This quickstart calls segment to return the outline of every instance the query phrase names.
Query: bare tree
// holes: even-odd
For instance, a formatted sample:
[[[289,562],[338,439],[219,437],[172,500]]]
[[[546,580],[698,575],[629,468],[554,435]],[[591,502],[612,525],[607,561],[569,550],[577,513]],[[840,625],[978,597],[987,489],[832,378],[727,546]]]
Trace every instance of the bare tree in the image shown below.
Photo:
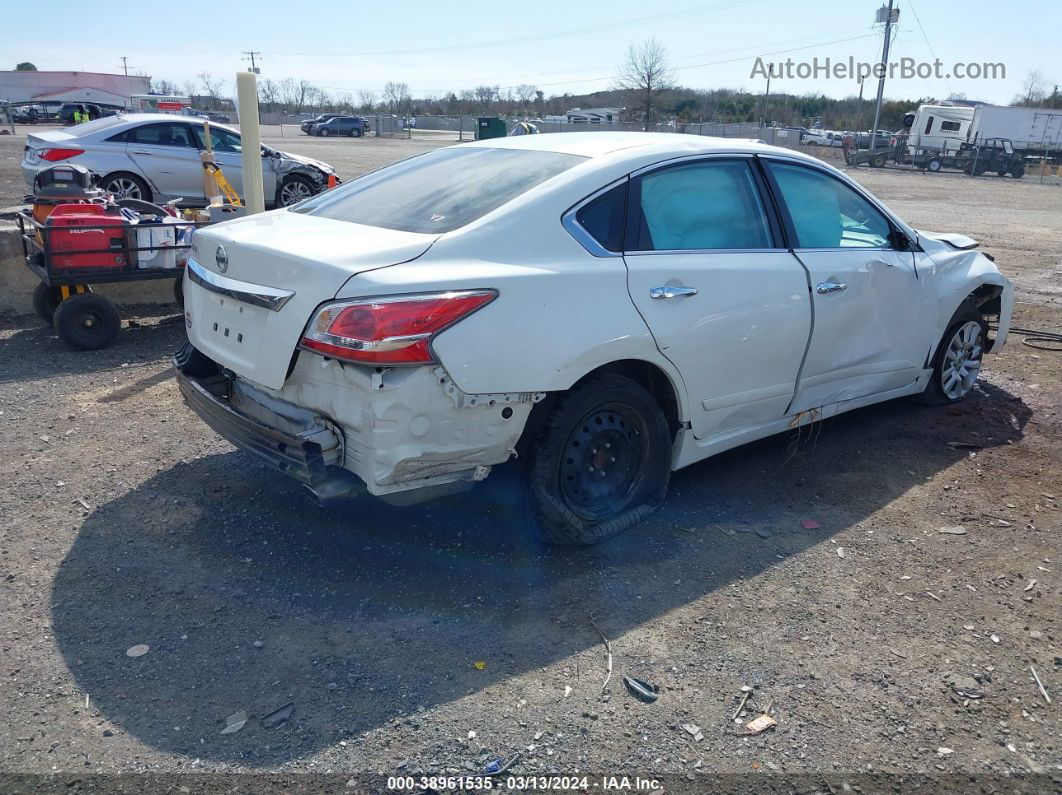
[[[179,88],[176,83],[163,79],[158,80],[153,80],[150,82],[151,90],[156,93],[164,95],[177,95]]]
[[[374,109],[376,104],[377,98],[376,92],[371,90],[360,90],[358,93],[359,109],[365,112],[372,112]]]
[[[483,111],[487,111],[498,95],[498,88],[493,86],[484,85],[475,87],[474,92],[475,99]]]
[[[268,111],[272,112],[279,96],[279,87],[275,82],[268,78],[261,81],[258,86],[259,101],[267,106]]]
[[[384,96],[388,104],[391,113],[395,113],[409,102],[410,96],[408,84],[401,82],[387,82],[384,87]]]
[[[668,64],[665,47],[654,39],[648,39],[639,45],[629,44],[625,61],[617,76],[617,86],[630,96],[630,104],[635,105],[643,116],[644,129],[649,131],[661,93],[674,87],[673,72]]]
[[[521,84],[515,87],[515,93],[522,109],[526,110],[536,95],[537,91],[536,86],[529,84]]]
[[[197,93],[197,85],[196,81],[192,80],[186,80],[183,84],[183,89],[185,94],[190,98]]]
[[[1012,105],[1035,106],[1043,102],[1047,95],[1047,81],[1041,69],[1032,69],[1027,74],[1023,83],[1022,92],[1013,98]]]
[[[211,108],[216,109],[220,106],[220,92],[224,81],[220,78],[214,78],[210,72],[203,72],[197,75],[204,89],[205,94],[210,98]]]

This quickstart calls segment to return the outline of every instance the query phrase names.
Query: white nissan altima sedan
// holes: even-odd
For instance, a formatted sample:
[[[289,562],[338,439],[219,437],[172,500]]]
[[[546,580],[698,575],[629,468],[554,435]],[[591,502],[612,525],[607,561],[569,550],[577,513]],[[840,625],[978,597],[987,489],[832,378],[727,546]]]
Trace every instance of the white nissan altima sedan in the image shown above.
[[[204,229],[195,235],[185,286],[187,345],[175,357],[180,387],[191,408],[222,436],[296,478],[323,500],[364,492],[405,504],[466,488],[520,453],[529,518],[542,540],[581,545],[605,539],[644,518],[663,502],[671,471],[752,440],[874,403],[909,395],[934,404],[962,400],[974,386],[985,353],[1004,344],[1013,305],[1012,285],[969,237],[913,230],[846,175],[811,157],[758,143],[684,135],[601,132],[513,137],[454,146],[399,162],[294,206]]]

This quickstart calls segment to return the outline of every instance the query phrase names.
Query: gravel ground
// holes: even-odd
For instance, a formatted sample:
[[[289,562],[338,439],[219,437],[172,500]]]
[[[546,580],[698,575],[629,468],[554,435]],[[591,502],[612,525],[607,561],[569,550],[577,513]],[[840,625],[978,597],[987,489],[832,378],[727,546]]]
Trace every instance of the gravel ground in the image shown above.
[[[464,496],[404,510],[370,500],[318,509],[290,482],[225,444],[181,405],[166,360],[184,336],[173,307],[140,307],[108,351],[73,354],[33,317],[7,318],[0,328],[0,601],[0,772],[54,775],[57,789],[97,773],[326,773],[340,777],[479,772],[488,760],[522,752],[514,773],[662,775],[669,791],[708,791],[712,774],[923,774],[939,776],[937,791],[972,791],[970,776],[1008,776],[1007,791],[1057,791],[1062,771],[1058,710],[1062,692],[1059,513],[1062,479],[1059,355],[1025,347],[1019,335],[988,361],[982,383],[968,402],[948,409],[925,409],[900,400],[756,443],[676,473],[666,508],[616,541],[586,551],[543,550],[526,539],[515,520],[514,473],[503,471]],[[1062,329],[1062,190],[1027,180],[964,179],[861,169],[856,175],[916,226],[978,236],[1018,286],[1017,326]],[[431,146],[423,141],[306,141],[288,147],[338,164],[344,176]],[[750,720],[769,707],[779,726],[755,737],[739,736],[734,718],[745,685],[753,694],[737,721]],[[630,698],[619,679],[625,674],[654,682],[661,692],[653,705]],[[591,618],[611,642],[615,673],[604,695],[606,653]],[[265,729],[261,718],[291,702],[295,710],[283,725]],[[244,710],[251,718],[240,732],[222,735],[226,717]],[[12,161],[0,150],[0,179],[8,186]],[[1041,697],[1029,667],[1034,666],[1054,703]],[[48,779],[23,779],[24,792]]]

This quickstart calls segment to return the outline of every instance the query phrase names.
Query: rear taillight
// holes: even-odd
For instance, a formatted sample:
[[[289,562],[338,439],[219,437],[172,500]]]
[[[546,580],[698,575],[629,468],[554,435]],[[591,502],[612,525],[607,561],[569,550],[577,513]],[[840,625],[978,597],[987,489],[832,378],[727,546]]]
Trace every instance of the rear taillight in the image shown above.
[[[50,148],[39,151],[41,159],[51,162],[59,161],[82,155],[85,150],[73,148]]]
[[[300,343],[302,348],[339,359],[368,364],[407,365],[430,363],[435,361],[431,346],[432,339],[440,332],[484,306],[498,296],[495,290],[483,289],[338,301],[321,307],[309,324]]]

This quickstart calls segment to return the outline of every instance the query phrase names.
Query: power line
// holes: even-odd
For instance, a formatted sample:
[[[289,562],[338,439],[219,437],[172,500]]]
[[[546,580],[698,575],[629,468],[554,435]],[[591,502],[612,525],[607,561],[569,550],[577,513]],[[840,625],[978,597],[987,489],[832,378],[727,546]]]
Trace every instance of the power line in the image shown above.
[[[926,44],[935,60],[940,60],[929,40],[913,2],[909,0],[908,4],[915,17],[915,18]],[[954,93],[949,81],[945,77],[943,80],[950,94]]]
[[[672,71],[681,71],[744,61],[759,57],[785,54],[812,49],[823,46],[868,38],[878,38],[876,31],[855,36],[814,43],[806,46],[776,50],[683,66],[674,67]],[[607,75],[546,83],[537,83],[536,87],[543,88],[592,82],[596,82],[615,79],[615,73],[614,69]],[[319,87],[331,90],[346,91],[359,90],[355,88],[323,85]],[[474,78],[454,79],[453,83],[464,83],[482,79],[482,76]],[[502,89],[516,88],[517,84],[498,87]],[[740,49],[754,49],[754,47],[748,47]],[[696,55],[684,57],[699,57]]]
[[[388,56],[437,53],[458,50],[467,50],[536,42],[615,30],[656,22],[677,20],[719,11],[767,2],[769,0],[725,0],[720,2],[631,19],[585,27],[502,39],[425,48],[383,51],[360,51],[354,54],[360,57],[365,56]],[[339,57],[352,55],[351,51],[335,52],[280,52],[275,54],[282,55],[304,57]]]

